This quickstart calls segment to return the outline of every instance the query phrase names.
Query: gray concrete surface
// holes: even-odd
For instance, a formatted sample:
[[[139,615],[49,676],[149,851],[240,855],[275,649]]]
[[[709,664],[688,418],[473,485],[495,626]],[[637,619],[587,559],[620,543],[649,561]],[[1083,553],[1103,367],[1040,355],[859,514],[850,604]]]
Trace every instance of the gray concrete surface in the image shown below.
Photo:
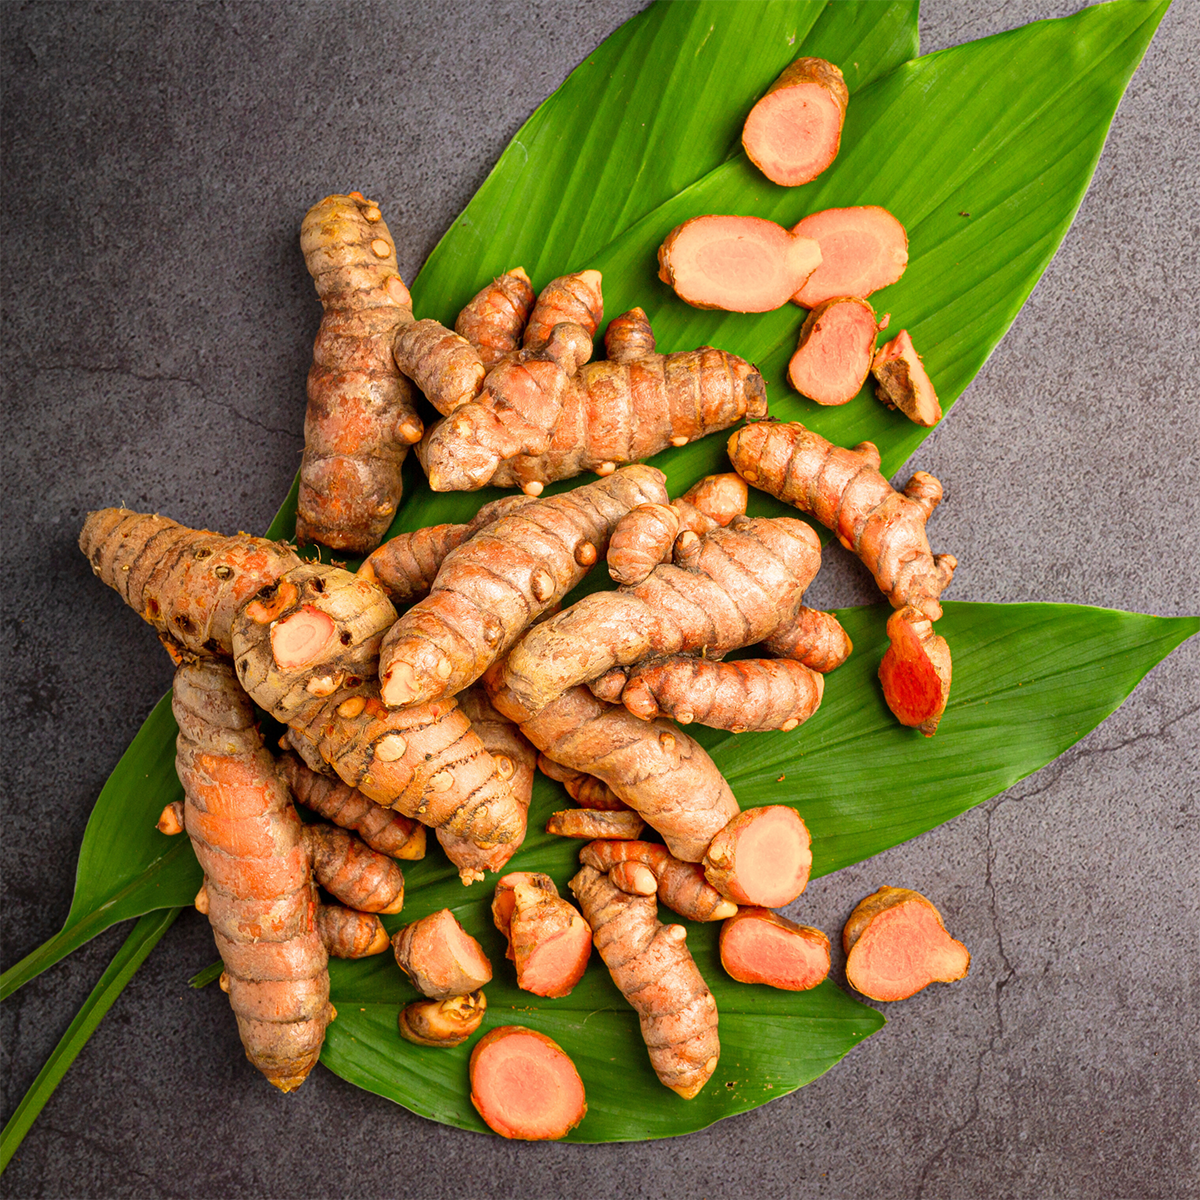
[[[318,196],[354,185],[382,199],[409,279],[523,119],[640,2],[481,4],[7,3],[3,19],[4,718],[3,955],[7,967],[56,931],[67,912],[84,822],[105,778],[171,676],[166,656],[91,576],[74,543],[86,510],[119,502],[216,528],[265,529],[298,464],[304,381],[318,312],[295,241],[299,217]],[[975,957],[969,979],[887,1008],[888,1027],[803,1091],[689,1137],[647,1144],[590,1147],[511,1145],[428,1123],[319,1069],[296,1096],[276,1096],[242,1059],[223,996],[186,988],[187,977],[213,957],[207,924],[189,911],[164,938],[83,1052],[0,1181],[6,1196],[803,1197],[1173,1197],[1199,1195],[1197,797],[1200,792],[1200,648],[1193,640],[1151,673],[1113,717],[1046,769],[946,826],[809,888],[804,919],[832,932],[879,881],[905,879],[937,896]],[[953,497],[936,516],[936,544],[960,555],[952,599],[1068,601],[1180,616],[1200,609],[1200,418],[1197,403],[1199,5],[1176,0],[1122,103],[1090,191],[1059,253],[999,349],[913,462],[947,480]],[[0,1007],[6,1120],[126,933],[109,931]],[[926,0],[920,27],[926,51],[1076,8],[1072,0]],[[823,571],[819,602],[874,601],[853,568]]]

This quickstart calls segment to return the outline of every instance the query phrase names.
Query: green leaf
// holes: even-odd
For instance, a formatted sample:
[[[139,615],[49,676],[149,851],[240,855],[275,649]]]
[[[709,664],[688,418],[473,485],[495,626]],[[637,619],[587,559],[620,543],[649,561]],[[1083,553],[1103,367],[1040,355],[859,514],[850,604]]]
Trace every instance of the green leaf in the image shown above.
[[[179,914],[179,907],[144,916],[139,920],[74,1019],[0,1135],[0,1173],[4,1170],[47,1101],[85,1044],[136,971]]]
[[[828,677],[822,706],[799,730],[738,736],[694,727],[744,806],[787,803],[803,816],[813,837],[814,878],[839,869],[924,832],[998,793],[1053,759],[1113,712],[1147,670],[1200,628],[1200,618],[1165,618],[1069,605],[948,603],[938,627],[955,653],[951,703],[934,739],[897,725],[884,703],[875,675],[886,641],[887,606],[847,609],[838,614],[856,646],[849,661]],[[688,944],[717,1000],[723,1050],[717,1073],[696,1099],[685,1103],[655,1081],[633,1015],[597,961],[569,998],[548,1002],[515,990],[489,910],[490,895],[465,891],[445,859],[434,856],[406,868],[406,907],[400,916],[387,919],[390,930],[446,906],[481,943],[498,970],[489,987],[487,1026],[526,1023],[557,1039],[577,1063],[589,1095],[589,1114],[570,1141],[631,1140],[690,1132],[794,1090],[824,1072],[882,1022],[828,983],[811,993],[789,994],[738,984],[725,976],[716,953],[716,927],[689,924]],[[337,1074],[425,1116],[467,1129],[484,1128],[467,1101],[466,1062],[470,1047],[429,1053],[400,1040],[395,1026],[400,1006],[414,995],[388,954],[372,960],[333,964],[333,998],[340,1015],[330,1030],[321,1059]],[[578,844],[543,833],[548,813],[570,804],[562,789],[539,776],[526,840],[509,869],[544,871],[563,888],[577,868]]]

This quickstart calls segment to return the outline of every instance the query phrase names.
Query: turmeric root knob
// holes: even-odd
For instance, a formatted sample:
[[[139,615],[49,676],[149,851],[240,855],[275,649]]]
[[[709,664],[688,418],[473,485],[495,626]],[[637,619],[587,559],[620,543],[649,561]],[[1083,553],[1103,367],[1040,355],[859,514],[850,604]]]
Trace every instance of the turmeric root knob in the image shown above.
[[[487,1033],[475,1046],[470,1059],[471,1101],[483,1120],[496,1134],[516,1140],[554,1140],[563,1137],[581,1122],[587,1111],[584,1087],[575,1066],[559,1045],[547,1036],[522,1026],[502,1026]]]
[[[402,1009],[398,1022],[400,1035],[414,1044],[428,1047],[449,1048],[462,1044],[478,1029],[485,1015],[487,1004],[482,990],[464,995],[452,996],[443,1000],[426,999],[411,1002]]]
[[[966,977],[971,959],[967,948],[948,934],[940,913],[930,901],[915,891],[885,886],[858,904],[843,929],[843,945],[847,954],[846,971],[848,981],[858,991],[872,999],[883,1002],[907,999],[935,981],[952,982]]]

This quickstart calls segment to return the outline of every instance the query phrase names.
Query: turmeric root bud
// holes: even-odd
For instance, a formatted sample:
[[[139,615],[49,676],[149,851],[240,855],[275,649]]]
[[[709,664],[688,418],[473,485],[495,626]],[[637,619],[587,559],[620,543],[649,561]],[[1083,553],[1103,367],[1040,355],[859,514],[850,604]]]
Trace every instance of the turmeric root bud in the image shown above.
[[[705,877],[721,894],[738,904],[774,908],[782,907],[799,897],[807,884],[812,863],[810,835],[804,822],[792,809],[781,804],[745,810],[733,818],[712,840],[704,858]]]
[[[764,908],[747,906],[725,921],[720,934],[719,946],[722,965],[731,977],[743,983],[764,984],[784,990],[799,991],[814,988],[827,977],[830,967],[830,939],[822,931],[795,923]]]
[[[847,954],[846,971],[848,981],[858,991],[872,999],[884,1002],[907,999],[935,981],[952,982],[967,976],[971,957],[965,945],[949,936],[940,913],[930,901],[915,891],[885,886],[858,904],[843,929],[843,945]]]
[[[416,1000],[403,1007],[399,1017],[399,1032],[408,1042],[427,1047],[450,1048],[461,1044],[476,1032],[484,1018],[487,1006],[484,993],[480,990],[466,995],[452,996],[443,1000]]]
[[[470,1059],[471,1101],[485,1123],[502,1137],[520,1140],[554,1140],[563,1137],[581,1122],[587,1111],[584,1087],[575,1066],[558,1044],[545,1035],[521,1026],[503,1026],[489,1032],[476,1044]]]

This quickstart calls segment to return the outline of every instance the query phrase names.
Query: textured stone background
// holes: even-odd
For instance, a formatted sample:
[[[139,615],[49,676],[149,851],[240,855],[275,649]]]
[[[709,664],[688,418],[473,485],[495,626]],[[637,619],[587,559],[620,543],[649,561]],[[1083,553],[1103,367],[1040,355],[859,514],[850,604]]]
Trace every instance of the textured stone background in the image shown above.
[[[120,502],[219,529],[265,529],[299,462],[305,373],[319,313],[296,243],[300,216],[317,197],[353,186],[381,199],[409,279],[525,117],[641,1],[503,3],[17,3],[3,4],[3,371],[5,388],[3,957],[6,968],[56,932],[68,910],[83,825],[104,780],[171,676],[154,639],[92,577],[74,542],[87,509]],[[887,1008],[888,1026],[809,1088],[699,1134],[659,1143],[591,1147],[514,1145],[439,1127],[318,1070],[296,1096],[276,1095],[243,1060],[222,994],[188,990],[187,977],[214,957],[206,922],[187,911],[151,955],[59,1087],[0,1184],[14,1196],[580,1196],[1160,1197],[1198,1194],[1197,795],[1200,791],[1200,648],[1193,640],[1152,672],[1114,716],[1046,769],[946,826],[809,888],[804,919],[835,933],[859,897],[888,880],[927,889],[975,955],[969,979]],[[1200,33],[1195,0],[1176,0],[1122,103],[1091,188],[1057,257],[992,359],[913,461],[949,484],[933,540],[961,558],[952,599],[1079,602],[1180,616],[1200,608],[1200,422],[1195,395],[1200,157],[1195,132]],[[126,926],[103,935],[3,1004],[3,1119],[8,1117],[125,935]],[[1073,0],[926,0],[920,28],[926,52],[1077,8]],[[819,603],[874,602],[860,571],[845,562],[821,573]]]

